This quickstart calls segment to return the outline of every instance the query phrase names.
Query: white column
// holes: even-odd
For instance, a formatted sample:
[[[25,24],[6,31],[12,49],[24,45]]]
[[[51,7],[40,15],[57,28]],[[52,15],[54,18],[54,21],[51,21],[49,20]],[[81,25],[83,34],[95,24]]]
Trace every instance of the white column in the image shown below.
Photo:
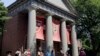
[[[66,21],[62,21],[61,24],[61,33],[62,45],[62,49],[65,55],[68,49],[67,38],[67,34],[66,29],[67,31],[66,25]]]
[[[46,46],[49,51],[51,51],[53,47],[53,37],[52,34],[53,36],[52,27],[52,16],[51,15],[47,15],[46,20]]]
[[[77,38],[76,34],[75,25],[72,25],[71,35],[72,45],[72,56],[78,56],[78,49]]]
[[[35,34],[36,30],[36,10],[33,8],[28,8],[29,10],[29,14],[28,18],[29,16],[28,21],[28,31],[27,44],[27,48],[30,49],[31,53],[32,56],[36,56],[36,37],[35,36],[36,32]]]

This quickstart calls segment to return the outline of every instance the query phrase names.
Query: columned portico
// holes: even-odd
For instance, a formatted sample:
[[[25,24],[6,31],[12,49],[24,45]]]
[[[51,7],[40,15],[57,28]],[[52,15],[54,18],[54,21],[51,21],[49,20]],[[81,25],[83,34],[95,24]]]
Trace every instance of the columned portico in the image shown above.
[[[36,31],[36,9],[35,9],[31,7],[27,9],[29,10],[29,12],[28,16],[29,14],[28,18],[29,16],[28,21],[28,31],[27,44],[27,48],[30,49],[31,54],[32,56],[36,56],[36,39],[35,35]]]
[[[47,15],[46,18],[46,46],[47,50],[51,51],[53,48],[53,37],[52,34],[53,36],[52,25],[52,16],[51,15]]]
[[[66,53],[68,49],[67,38],[67,37],[66,33],[67,35],[66,30],[67,30],[66,25],[66,21],[62,21],[61,24],[61,38],[62,42],[61,40],[62,44],[62,49],[64,53],[65,56],[66,54]]]
[[[72,45],[72,56],[78,56],[78,49],[77,38],[76,34],[75,25],[72,25],[71,35]]]

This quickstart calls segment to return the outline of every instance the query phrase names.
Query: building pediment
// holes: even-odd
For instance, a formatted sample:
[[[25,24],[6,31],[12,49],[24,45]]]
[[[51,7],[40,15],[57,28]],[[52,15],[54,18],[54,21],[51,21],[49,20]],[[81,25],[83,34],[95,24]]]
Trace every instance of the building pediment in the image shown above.
[[[46,2],[59,8],[71,13],[76,13],[75,10],[71,4],[69,0],[45,0],[45,2]]]

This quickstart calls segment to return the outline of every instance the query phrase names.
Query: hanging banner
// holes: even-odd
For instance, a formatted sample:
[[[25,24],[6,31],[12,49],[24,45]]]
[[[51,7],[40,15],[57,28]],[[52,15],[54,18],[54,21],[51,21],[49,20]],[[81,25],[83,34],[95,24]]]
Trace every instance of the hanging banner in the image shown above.
[[[60,28],[60,22],[57,20],[53,19],[53,41],[60,41],[58,42],[62,41],[60,39],[60,30],[59,32]]]
[[[39,39],[44,40],[43,27],[43,21],[39,20],[37,20],[36,27],[36,38]]]

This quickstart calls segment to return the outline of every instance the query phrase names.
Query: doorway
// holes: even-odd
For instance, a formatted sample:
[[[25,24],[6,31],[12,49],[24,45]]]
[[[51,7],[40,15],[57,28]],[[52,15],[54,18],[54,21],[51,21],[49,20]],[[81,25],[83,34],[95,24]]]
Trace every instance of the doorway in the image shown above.
[[[60,56],[60,52],[61,48],[62,47],[61,42],[54,41],[54,44],[55,56]]]

